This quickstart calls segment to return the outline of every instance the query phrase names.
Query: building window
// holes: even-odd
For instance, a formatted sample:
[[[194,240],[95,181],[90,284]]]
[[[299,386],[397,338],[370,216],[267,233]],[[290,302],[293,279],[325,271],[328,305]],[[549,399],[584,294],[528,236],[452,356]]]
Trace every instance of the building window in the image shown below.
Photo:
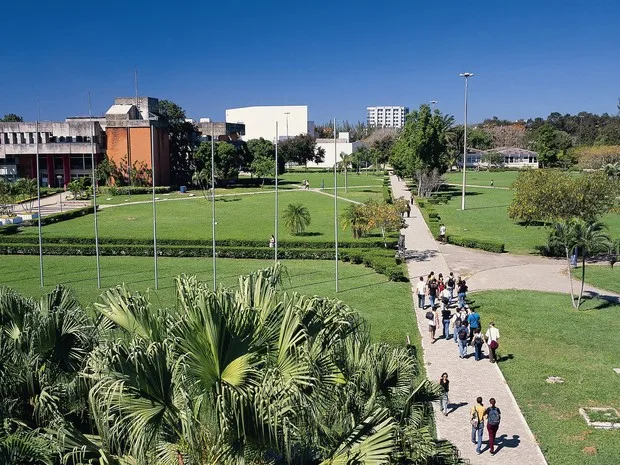
[[[72,155],[70,159],[70,166],[71,170],[85,169],[84,168],[84,160],[82,155],[77,155],[79,156]]]
[[[54,170],[63,170],[63,157],[61,156],[56,156],[53,158],[54,164]]]
[[[40,155],[39,160],[39,169],[42,170],[47,170],[47,157],[41,157]],[[36,159],[35,162],[36,164]]]

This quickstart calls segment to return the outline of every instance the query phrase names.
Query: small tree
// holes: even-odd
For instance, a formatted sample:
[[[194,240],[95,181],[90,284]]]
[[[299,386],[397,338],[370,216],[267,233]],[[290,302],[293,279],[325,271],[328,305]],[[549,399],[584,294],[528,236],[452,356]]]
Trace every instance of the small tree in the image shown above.
[[[15,187],[17,198],[25,212],[31,213],[34,207],[34,202],[36,198],[37,188],[36,179],[20,178],[15,183]]]
[[[13,205],[15,201],[16,193],[15,185],[0,178],[0,215],[4,215],[13,216]]]
[[[486,164],[487,170],[493,167],[499,167],[503,166],[504,158],[501,154],[495,151],[489,151],[482,154],[481,161]]]
[[[85,182],[86,178],[77,178],[67,184],[67,189],[72,193],[74,201],[81,198],[83,193],[85,189]]]
[[[556,245],[564,249],[567,266],[567,274],[570,288],[571,302],[574,308],[578,308],[575,299],[571,271],[571,256],[574,252],[576,243],[575,226],[575,222],[572,220],[556,222],[553,226],[549,241],[551,246]]]
[[[393,204],[381,203],[369,203],[368,206],[370,210],[369,221],[368,225],[370,229],[379,228],[381,232],[384,242],[384,246],[387,248],[386,232],[392,230],[397,230],[406,226],[404,220],[399,212]]]
[[[307,208],[301,204],[288,204],[283,216],[285,226],[290,230],[291,234],[297,235],[303,233],[308,225],[310,225],[311,217]]]
[[[358,239],[364,236],[369,230],[369,216],[370,212],[368,206],[364,204],[352,204],[346,208],[341,221],[342,227],[344,231],[350,227],[352,231],[354,239]]]
[[[606,230],[606,225],[597,221],[590,222],[578,221],[574,225],[575,245],[581,253],[582,258],[581,285],[577,301],[577,307],[578,309],[582,301],[585,279],[586,263],[586,259],[599,253],[609,250],[610,242],[610,238]]]
[[[264,185],[266,177],[275,177],[275,159],[263,156],[259,156],[253,160],[251,166],[251,170],[257,177],[262,178],[261,189]]]

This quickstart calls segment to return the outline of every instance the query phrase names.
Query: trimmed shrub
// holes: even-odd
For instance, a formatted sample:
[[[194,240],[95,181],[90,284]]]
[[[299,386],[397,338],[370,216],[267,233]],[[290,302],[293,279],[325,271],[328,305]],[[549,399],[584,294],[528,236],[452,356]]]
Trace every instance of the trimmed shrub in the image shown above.
[[[9,224],[11,225],[0,226],[0,235],[12,235],[16,234],[19,230],[20,225],[18,224]]]
[[[451,235],[447,235],[446,240],[448,243],[460,246],[471,248],[479,249],[491,252],[497,253],[501,253],[505,252],[505,244],[493,241],[484,240],[468,238],[463,238]]]
[[[428,214],[429,219],[437,219],[437,221],[440,217],[439,214],[435,211],[429,211]]]
[[[108,186],[106,187],[98,187],[98,193],[103,195],[105,194],[114,196],[119,195],[142,194],[148,194],[152,193],[152,186]],[[155,186],[155,194],[161,194],[171,192],[171,186]]]
[[[390,188],[386,186],[383,186],[383,197],[385,202],[389,204],[392,204],[393,202],[392,193]]]

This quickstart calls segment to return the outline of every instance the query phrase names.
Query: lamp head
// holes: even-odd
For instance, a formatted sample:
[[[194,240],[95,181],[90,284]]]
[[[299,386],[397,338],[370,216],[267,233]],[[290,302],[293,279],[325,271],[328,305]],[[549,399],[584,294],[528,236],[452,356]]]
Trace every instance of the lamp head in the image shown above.
[[[472,77],[475,75],[472,73],[462,73],[461,72],[460,77],[470,78],[468,77]]]

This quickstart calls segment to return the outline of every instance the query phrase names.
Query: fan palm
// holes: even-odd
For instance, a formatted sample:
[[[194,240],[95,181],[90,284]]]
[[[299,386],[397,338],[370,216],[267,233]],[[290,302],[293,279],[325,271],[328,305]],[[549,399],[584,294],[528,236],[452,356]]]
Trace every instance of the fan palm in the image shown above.
[[[578,309],[582,301],[585,282],[586,260],[589,257],[608,250],[610,243],[610,238],[606,230],[606,225],[597,221],[590,222],[578,221],[574,225],[574,246],[581,252],[582,256],[581,283],[580,291],[577,300],[577,307]]]
[[[283,217],[285,226],[290,230],[291,234],[299,234],[305,231],[306,227],[310,225],[311,217],[308,209],[303,204],[288,204],[284,212]]]

